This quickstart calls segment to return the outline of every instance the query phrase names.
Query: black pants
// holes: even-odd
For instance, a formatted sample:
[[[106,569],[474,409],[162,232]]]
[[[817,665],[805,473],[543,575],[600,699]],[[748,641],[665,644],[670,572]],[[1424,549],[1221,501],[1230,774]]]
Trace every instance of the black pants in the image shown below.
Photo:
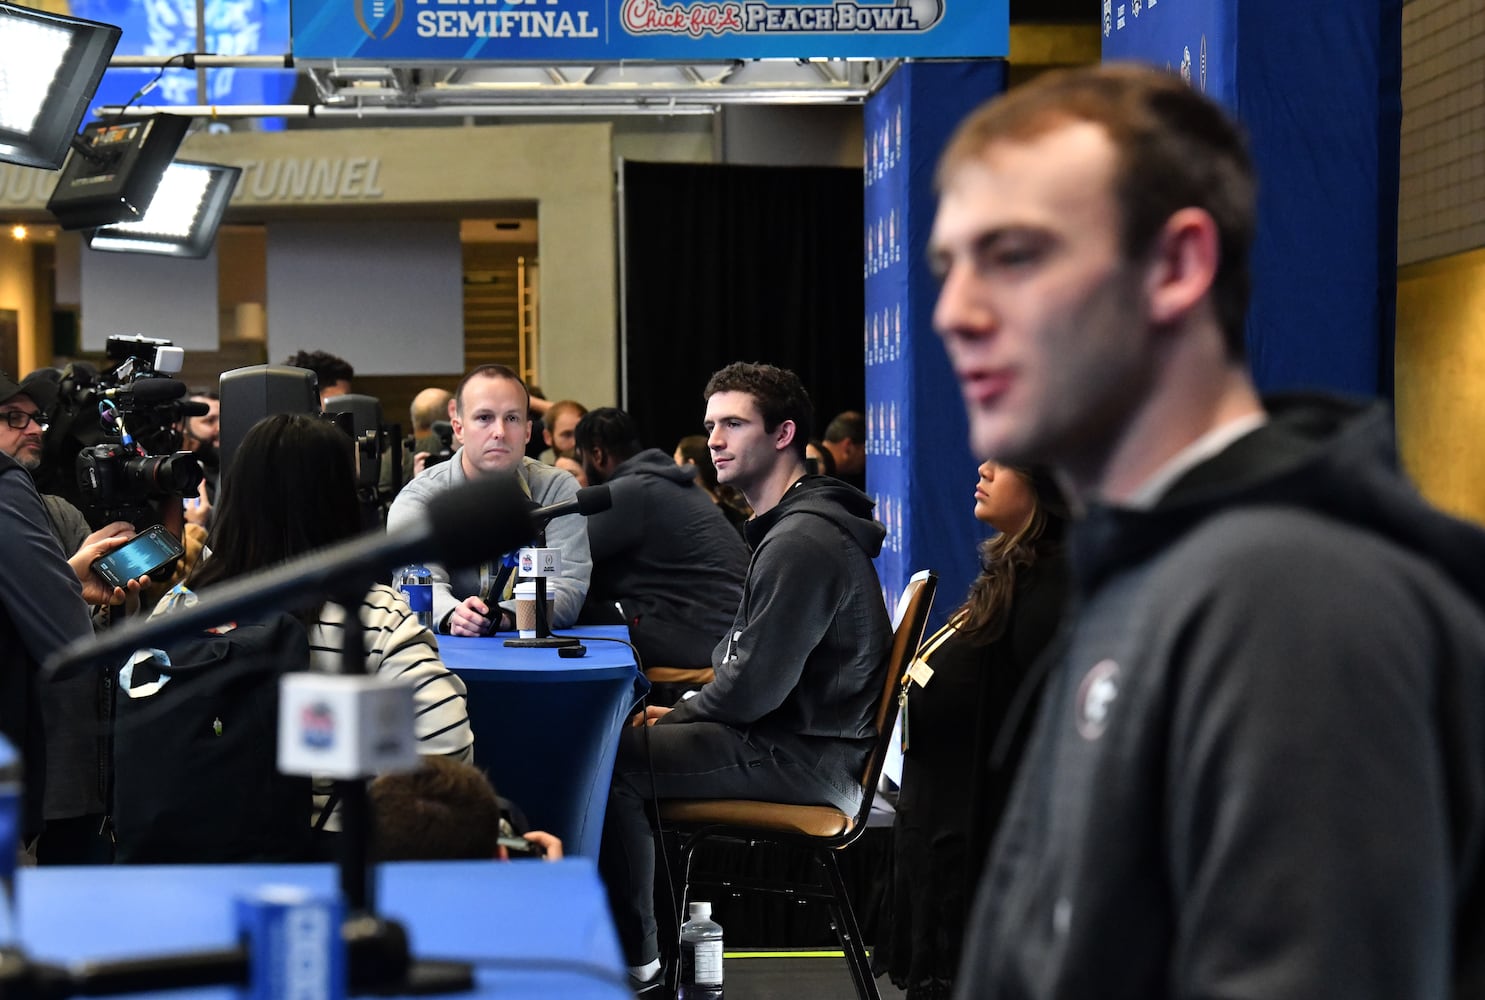
[[[646,812],[646,801],[658,798],[737,798],[806,805],[831,805],[849,812],[856,807],[837,787],[851,784],[852,773],[837,741],[792,740],[786,749],[769,749],[748,741],[743,732],[718,722],[696,722],[625,729],[621,734],[607,808],[599,863],[627,964],[642,965],[658,957],[657,924],[654,910],[655,840]]]

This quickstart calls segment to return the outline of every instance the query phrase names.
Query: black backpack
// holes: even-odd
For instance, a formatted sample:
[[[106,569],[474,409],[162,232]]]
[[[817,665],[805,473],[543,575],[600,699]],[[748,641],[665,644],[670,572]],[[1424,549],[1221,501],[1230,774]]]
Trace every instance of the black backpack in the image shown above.
[[[312,859],[312,791],[309,777],[281,775],[276,769],[278,684],[285,671],[309,669],[309,643],[305,625],[285,612],[261,622],[240,623],[227,632],[194,634],[167,645],[168,667],[155,658],[135,664],[127,683],[140,695],[131,696],[121,676],[117,692],[113,742],[114,764],[113,815],[118,863],[198,863],[303,861]],[[163,673],[169,679],[150,694],[142,691]]]

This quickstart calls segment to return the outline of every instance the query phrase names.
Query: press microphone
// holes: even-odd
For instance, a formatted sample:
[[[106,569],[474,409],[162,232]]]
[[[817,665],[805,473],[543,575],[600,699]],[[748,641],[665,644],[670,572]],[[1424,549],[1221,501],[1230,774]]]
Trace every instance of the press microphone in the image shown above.
[[[366,534],[209,589],[194,606],[154,618],[130,620],[123,625],[67,644],[47,659],[42,678],[55,679],[78,675],[95,661],[120,662],[136,649],[162,646],[167,641],[236,620],[295,606],[328,595],[343,595],[349,581],[373,581],[397,566],[430,560],[453,570],[494,560],[536,538],[542,523],[537,517],[542,509],[534,510],[514,474],[501,474],[467,483],[430,499],[423,519],[394,532]]]
[[[610,488],[607,484],[582,488],[570,499],[531,510],[528,516],[539,526],[559,517],[574,514],[587,516],[607,510],[613,505]]]
[[[170,378],[142,378],[121,386],[105,390],[100,394],[109,399],[131,399],[135,404],[146,406],[177,400],[186,395],[186,387],[184,383]]]

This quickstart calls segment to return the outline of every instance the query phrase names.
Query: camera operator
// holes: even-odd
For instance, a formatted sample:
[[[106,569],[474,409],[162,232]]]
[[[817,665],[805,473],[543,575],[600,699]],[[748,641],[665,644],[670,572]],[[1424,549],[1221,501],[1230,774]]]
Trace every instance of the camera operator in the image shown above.
[[[428,387],[417,393],[410,406],[410,424],[413,436],[411,446],[404,451],[404,483],[429,466],[445,460],[452,455],[452,432],[450,422],[453,411],[453,396],[447,389]]]
[[[0,590],[0,650],[6,650],[0,669],[0,730],[22,750],[26,764],[22,834],[25,841],[48,827],[37,847],[38,860],[48,864],[107,859],[107,842],[102,837],[106,789],[100,765],[106,742],[99,714],[103,694],[98,676],[42,685],[34,678],[37,667],[58,647],[92,631],[87,605],[137,604],[142,581],[131,581],[127,589],[109,587],[91,569],[92,561],[123,544],[134,533],[131,525],[120,521],[90,534],[80,511],[60,498],[41,498],[29,473],[39,464],[45,425],[42,409],[54,384],[45,378],[29,378],[21,385],[0,371],[0,506],[6,520],[0,531],[0,564],[25,568],[25,579]]]
[[[178,426],[181,436],[182,449],[193,454],[201,465],[203,480],[197,495],[186,499],[185,512],[186,521],[206,529],[210,527],[212,511],[217,499],[217,493],[220,477],[220,455],[218,449],[220,434],[220,405],[218,392],[198,387],[190,391],[189,402],[207,407],[207,413],[183,416]]]

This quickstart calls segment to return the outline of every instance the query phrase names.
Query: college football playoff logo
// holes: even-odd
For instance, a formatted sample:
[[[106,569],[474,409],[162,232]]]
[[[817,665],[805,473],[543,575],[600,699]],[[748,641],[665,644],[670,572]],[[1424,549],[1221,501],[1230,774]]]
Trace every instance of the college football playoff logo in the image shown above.
[[[357,22],[364,33],[374,40],[384,40],[392,35],[400,24],[404,14],[403,0],[354,0],[354,9]],[[390,23],[379,33],[376,29],[390,14]]]

